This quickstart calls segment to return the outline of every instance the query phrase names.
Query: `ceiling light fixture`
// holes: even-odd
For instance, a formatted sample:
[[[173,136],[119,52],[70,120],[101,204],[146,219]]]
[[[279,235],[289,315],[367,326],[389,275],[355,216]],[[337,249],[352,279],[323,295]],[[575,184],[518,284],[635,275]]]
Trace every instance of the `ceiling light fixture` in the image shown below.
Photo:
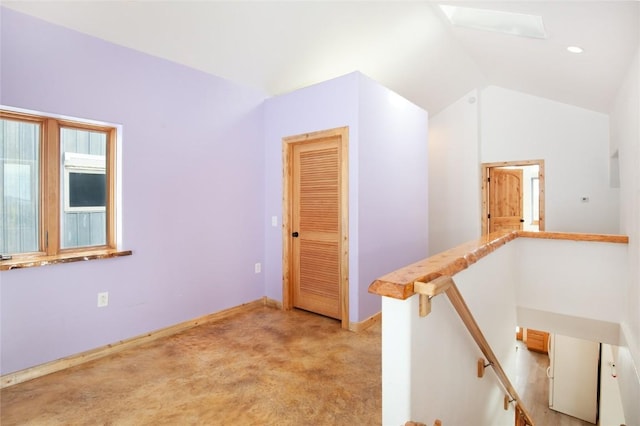
[[[546,38],[546,34],[541,16],[516,13],[485,9],[480,9],[447,5],[438,5],[453,25],[474,29],[490,31],[517,36],[542,39]]]
[[[568,46],[567,49],[569,52],[577,54],[583,53],[584,51],[581,47],[577,46]]]

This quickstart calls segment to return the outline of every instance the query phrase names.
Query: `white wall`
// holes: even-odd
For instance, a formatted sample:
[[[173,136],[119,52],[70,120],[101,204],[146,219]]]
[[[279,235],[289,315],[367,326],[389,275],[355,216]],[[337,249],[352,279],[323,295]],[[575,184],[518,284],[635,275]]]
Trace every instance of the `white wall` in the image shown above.
[[[618,190],[609,187],[609,123],[607,115],[490,85],[481,92],[481,139],[480,159],[482,163],[541,159],[545,161],[545,193],[546,231],[599,233],[617,233],[619,229]],[[580,202],[583,196],[589,197],[589,203]]]
[[[640,219],[640,69],[639,60],[640,52],[637,51],[624,80],[621,85],[611,113],[611,153],[618,152],[619,157],[620,187],[620,232],[630,236],[628,264],[629,278],[622,292],[622,296],[626,302],[622,305],[621,340],[618,362],[619,381],[622,392],[627,424],[632,425],[640,424],[640,384]]]
[[[429,188],[429,248],[430,256],[480,236],[480,177],[478,136],[479,127],[478,117],[479,111],[478,92],[474,90],[431,118],[429,124]]]
[[[479,237],[480,233],[481,192],[480,187],[480,163],[542,159],[545,163],[545,179],[546,231],[619,233],[618,204],[618,189],[610,188],[608,133],[608,117],[603,114],[493,86],[478,91],[472,91],[444,110],[430,118],[429,139],[429,241],[430,255]],[[588,203],[581,202],[582,195],[590,198]],[[471,98],[477,98],[476,103],[470,103]]]

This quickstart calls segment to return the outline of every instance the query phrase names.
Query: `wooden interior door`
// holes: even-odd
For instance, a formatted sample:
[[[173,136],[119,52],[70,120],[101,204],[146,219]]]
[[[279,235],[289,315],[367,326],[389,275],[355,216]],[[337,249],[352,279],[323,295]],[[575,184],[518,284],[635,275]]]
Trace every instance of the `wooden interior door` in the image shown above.
[[[341,224],[341,140],[339,136],[321,138],[293,145],[291,163],[291,282],[293,306],[338,319],[342,319],[341,298],[341,237],[342,233]]]
[[[489,181],[489,232],[493,232],[501,230],[521,230],[523,226],[523,173],[521,169],[490,168]]]
[[[535,170],[537,170],[537,187],[534,192],[533,185],[531,196],[532,207],[537,205],[537,215],[532,212],[532,221],[537,220],[537,230],[541,231],[545,231],[545,170],[544,159],[532,160],[508,161],[489,163],[483,163],[481,166],[482,172],[481,187],[482,201],[480,221],[481,221],[481,234],[486,236],[490,231],[490,225],[495,225],[495,221],[489,220],[490,208],[490,194],[491,185],[490,176],[497,170],[512,170],[516,169],[523,170],[523,180],[521,184],[521,188],[523,195],[527,195],[527,187],[524,181],[528,181],[527,176],[535,177]],[[495,218],[493,210],[491,211],[491,217]],[[522,228],[527,228],[523,221]],[[499,179],[494,177],[494,183]],[[520,215],[520,218],[524,219],[526,218]],[[526,205],[525,201],[522,205]]]

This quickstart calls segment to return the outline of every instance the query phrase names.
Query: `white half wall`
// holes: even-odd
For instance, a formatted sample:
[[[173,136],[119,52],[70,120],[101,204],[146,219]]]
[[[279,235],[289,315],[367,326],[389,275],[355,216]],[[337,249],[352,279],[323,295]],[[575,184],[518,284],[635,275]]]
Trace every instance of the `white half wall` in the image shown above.
[[[509,244],[517,247],[518,253],[516,262],[518,267],[517,302],[519,306],[531,309],[614,323],[619,323],[621,319],[627,275],[625,269],[628,248],[627,244],[560,240],[551,240],[532,238],[519,238]]]

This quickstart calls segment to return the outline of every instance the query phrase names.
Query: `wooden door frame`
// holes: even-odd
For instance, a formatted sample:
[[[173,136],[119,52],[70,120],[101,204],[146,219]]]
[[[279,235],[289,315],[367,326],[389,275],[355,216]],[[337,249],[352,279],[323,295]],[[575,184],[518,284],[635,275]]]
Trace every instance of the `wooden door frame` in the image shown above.
[[[340,238],[339,249],[341,254],[340,259],[340,272],[339,295],[341,314],[341,327],[349,330],[349,249],[348,228],[349,224],[348,195],[348,126],[338,128],[284,137],[282,141],[283,167],[282,241],[283,245],[282,259],[283,281],[283,289],[282,306],[284,310],[293,310],[293,288],[290,275],[292,273],[291,264],[292,251],[291,247],[292,199],[292,169],[293,147],[299,144],[309,143],[328,138],[340,136],[340,154],[341,158],[340,171]]]
[[[545,231],[545,181],[544,160],[539,160],[534,160],[512,161],[488,163],[481,163],[481,170],[482,174],[481,181],[482,207],[481,208],[481,226],[482,236],[487,235],[489,227],[488,224],[489,188],[487,184],[491,168],[506,167],[528,166],[537,165],[539,166],[538,176],[539,180],[539,231]]]

